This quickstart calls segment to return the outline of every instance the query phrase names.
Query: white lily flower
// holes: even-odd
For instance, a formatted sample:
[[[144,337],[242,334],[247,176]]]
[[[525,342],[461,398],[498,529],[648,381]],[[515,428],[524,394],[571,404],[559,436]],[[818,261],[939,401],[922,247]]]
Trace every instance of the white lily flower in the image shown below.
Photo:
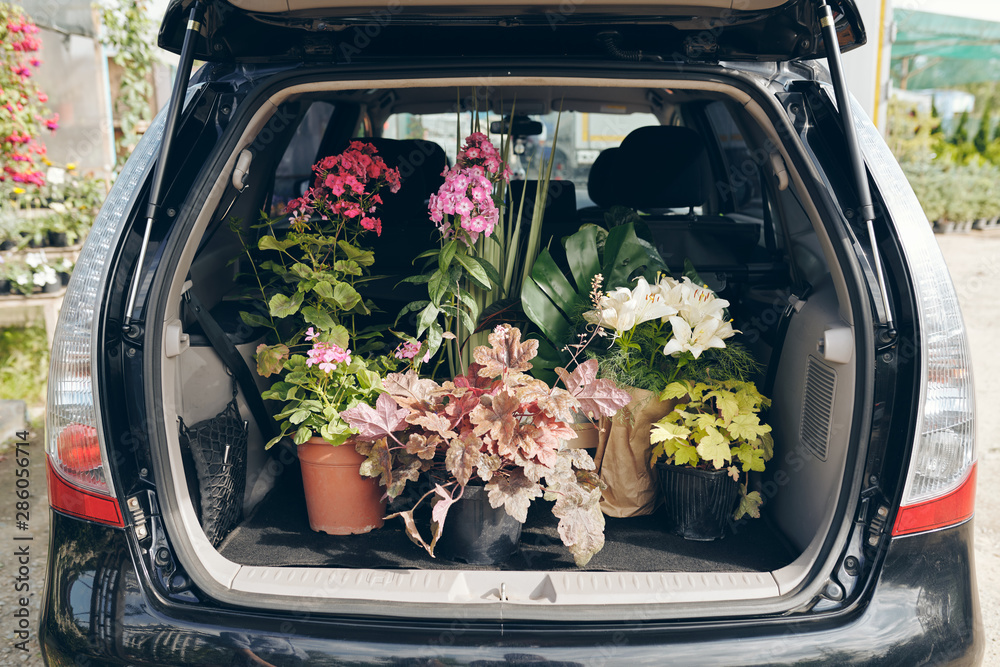
[[[622,287],[602,296],[598,303],[598,309],[590,311],[584,314],[585,321],[614,330],[617,336],[632,329],[636,324],[636,303],[632,296],[631,290]]]
[[[722,333],[726,338],[734,334],[730,323],[714,318],[705,318],[692,328],[684,318],[677,316],[669,317],[673,335],[663,349],[663,355],[675,355],[685,352],[690,352],[696,360],[707,348],[726,348]]]
[[[656,319],[666,318],[677,313],[677,309],[665,303],[661,294],[655,286],[652,286],[641,276],[633,289],[620,287],[602,297],[598,303],[598,309],[590,311],[584,314],[585,321],[612,329],[616,332],[616,337],[632,329],[639,324]]]

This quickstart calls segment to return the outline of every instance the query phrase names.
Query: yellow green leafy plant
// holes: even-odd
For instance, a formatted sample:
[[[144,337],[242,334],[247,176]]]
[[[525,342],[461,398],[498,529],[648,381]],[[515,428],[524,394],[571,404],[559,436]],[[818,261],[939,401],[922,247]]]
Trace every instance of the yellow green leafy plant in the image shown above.
[[[767,461],[773,457],[773,442],[770,426],[760,421],[760,411],[770,405],[771,401],[760,393],[753,383],[734,380],[715,382],[697,382],[685,380],[669,383],[661,394],[661,400],[677,400],[675,408],[651,427],[651,466],[659,462],[708,470],[726,470],[733,479],[741,483],[741,502],[734,515],[736,521],[746,515],[758,518],[762,499],[758,491],[747,492],[747,475],[749,471],[763,472]]]

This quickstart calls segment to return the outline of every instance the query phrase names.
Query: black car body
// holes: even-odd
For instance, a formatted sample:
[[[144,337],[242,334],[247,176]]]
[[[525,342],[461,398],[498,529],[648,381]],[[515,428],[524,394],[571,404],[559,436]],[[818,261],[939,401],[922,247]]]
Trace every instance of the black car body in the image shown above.
[[[984,648],[972,548],[975,465],[971,367],[954,289],[917,201],[880,136],[866,119],[846,133],[827,72],[811,59],[823,56],[821,3],[752,1],[743,9],[709,7],[717,3],[551,6],[541,3],[458,8],[434,3],[303,7],[173,1],[161,29],[161,44],[178,51],[187,33],[187,56],[207,61],[190,81],[175,129],[158,116],[117,180],[74,273],[53,350],[47,434],[52,535],[40,633],[49,664],[468,664],[746,664],[978,664]],[[517,94],[544,116],[560,98],[567,113],[598,113],[614,101],[661,124],[694,127],[706,140],[704,203],[689,221],[664,215],[665,239],[685,238],[717,285],[735,296],[740,327],[775,363],[776,434],[786,436],[772,472],[758,483],[774,509],[767,528],[734,526],[736,555],[694,550],[681,565],[645,564],[639,544],[625,545],[637,563],[578,572],[557,564],[512,570],[423,570],[409,562],[311,562],[283,539],[280,514],[241,552],[232,538],[215,549],[199,531],[176,443],[176,419],[193,420],[189,397],[200,391],[211,352],[186,371],[180,361],[198,346],[180,304],[190,288],[206,303],[221,302],[231,244],[224,219],[251,215],[298,188],[291,145],[308,147],[306,164],[351,136],[386,138],[392,119],[455,110],[455,87],[504,111],[498,91]],[[834,3],[841,47],[865,41],[852,1]],[[256,464],[261,485],[295,468],[294,454],[279,448]],[[873,199],[870,225],[852,162],[852,147],[860,146]],[[602,202],[595,184],[575,192],[574,218]],[[260,523],[277,486],[246,500]],[[421,152],[396,155],[420,169]],[[778,544],[774,563],[762,541]],[[732,244],[750,234],[750,250]]]

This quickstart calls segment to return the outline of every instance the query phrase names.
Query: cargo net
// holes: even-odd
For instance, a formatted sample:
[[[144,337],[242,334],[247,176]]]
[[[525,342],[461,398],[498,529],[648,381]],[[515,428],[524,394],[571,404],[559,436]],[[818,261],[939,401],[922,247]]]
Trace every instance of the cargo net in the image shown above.
[[[188,450],[194,465],[197,482],[198,497],[195,504],[203,530],[213,546],[218,546],[241,519],[246,476],[246,455],[248,436],[247,423],[242,419],[235,398],[218,415],[188,427],[180,419],[180,436],[182,448]]]

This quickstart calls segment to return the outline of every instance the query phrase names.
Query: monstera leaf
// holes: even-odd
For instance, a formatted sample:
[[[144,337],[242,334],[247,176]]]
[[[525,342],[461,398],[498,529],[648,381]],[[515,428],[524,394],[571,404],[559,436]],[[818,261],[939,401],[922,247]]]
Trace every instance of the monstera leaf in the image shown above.
[[[535,262],[530,277],[522,286],[521,301],[526,315],[538,328],[544,338],[540,343],[537,358],[534,362],[536,376],[551,380],[553,369],[568,362],[568,355],[560,350],[574,337],[577,315],[588,308],[593,277],[599,273],[603,276],[602,291],[624,286],[630,287],[633,280],[640,275],[653,282],[657,273],[667,271],[667,266],[654,246],[642,236],[649,236],[642,223],[628,222],[608,231],[593,225],[586,225],[563,241],[572,282],[557,264],[547,249],[542,250]]]

